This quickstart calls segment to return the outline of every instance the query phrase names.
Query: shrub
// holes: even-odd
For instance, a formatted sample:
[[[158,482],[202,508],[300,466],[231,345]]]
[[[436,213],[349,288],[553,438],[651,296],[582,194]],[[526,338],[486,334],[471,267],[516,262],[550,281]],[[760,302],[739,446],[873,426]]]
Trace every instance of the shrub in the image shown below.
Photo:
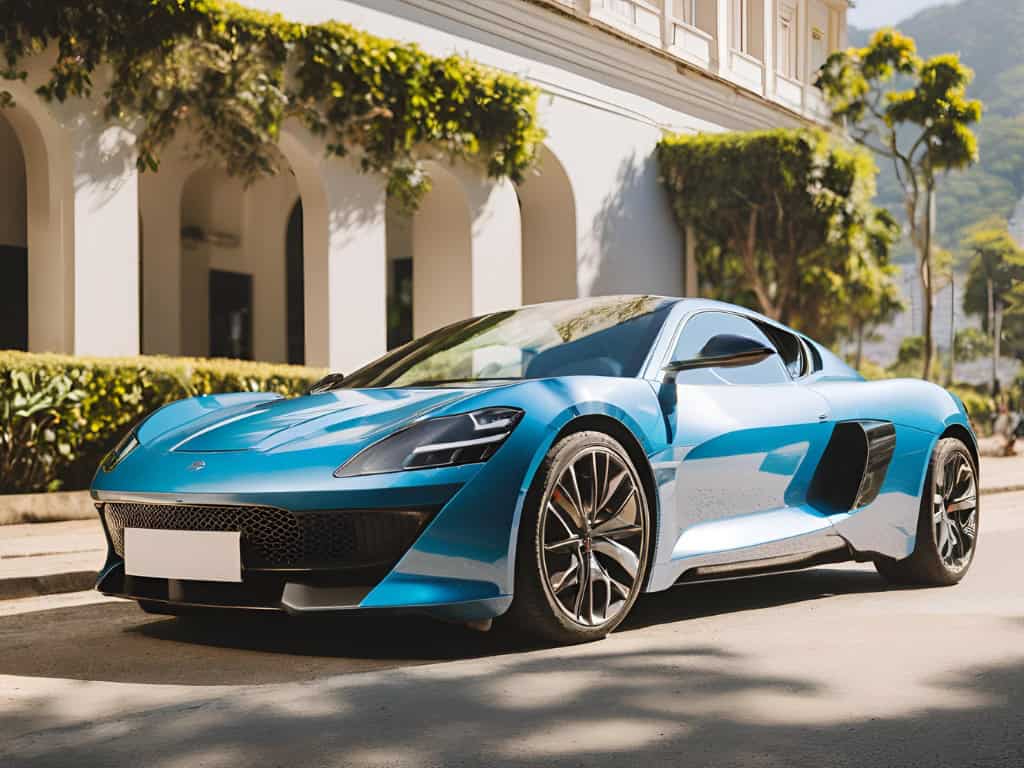
[[[950,388],[963,402],[973,426],[979,434],[988,434],[994,413],[994,404],[992,399],[989,395],[974,388],[962,385],[958,385]]]
[[[272,391],[288,396],[304,392],[323,372],[315,369],[229,360],[147,357],[105,359],[0,351],[0,493],[86,488],[98,463],[128,429],[153,410],[169,402],[190,396],[237,391]]]

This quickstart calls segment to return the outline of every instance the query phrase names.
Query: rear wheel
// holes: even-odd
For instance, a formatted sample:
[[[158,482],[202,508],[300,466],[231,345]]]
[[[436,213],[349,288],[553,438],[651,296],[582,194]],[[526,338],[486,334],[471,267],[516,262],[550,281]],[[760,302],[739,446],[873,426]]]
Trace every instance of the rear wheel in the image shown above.
[[[589,431],[571,434],[552,447],[538,473],[526,501],[519,535],[514,602],[505,622],[528,634],[559,643],[578,643],[603,638],[622,622],[637,598],[644,580],[651,535],[650,512],[639,474],[624,447],[605,433]]]
[[[939,441],[932,456],[923,491],[914,553],[903,561],[883,558],[876,561],[876,569],[890,582],[903,585],[946,586],[958,583],[969,569],[976,551],[979,517],[977,470],[971,453],[963,442],[955,438],[947,438]]]

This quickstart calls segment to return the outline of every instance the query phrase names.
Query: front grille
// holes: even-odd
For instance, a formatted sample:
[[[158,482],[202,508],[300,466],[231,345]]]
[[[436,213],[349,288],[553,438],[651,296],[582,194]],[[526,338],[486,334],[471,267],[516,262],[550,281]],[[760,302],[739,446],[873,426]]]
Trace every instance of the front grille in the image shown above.
[[[360,568],[394,564],[413,543],[429,519],[430,513],[420,510],[356,510],[293,512],[271,507],[235,506],[169,505],[133,503],[106,503],[103,514],[113,548],[119,557],[124,557],[124,529],[128,527],[164,530],[240,532],[243,566],[252,569],[337,569]]]

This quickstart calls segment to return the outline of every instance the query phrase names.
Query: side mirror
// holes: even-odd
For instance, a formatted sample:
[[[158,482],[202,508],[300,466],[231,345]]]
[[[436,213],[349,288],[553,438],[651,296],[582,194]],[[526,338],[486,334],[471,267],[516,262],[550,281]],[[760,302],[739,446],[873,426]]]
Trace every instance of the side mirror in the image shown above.
[[[321,394],[335,389],[343,383],[345,376],[341,373],[329,373],[310,387],[306,394],[309,395]]]
[[[700,368],[739,367],[756,364],[778,353],[775,349],[765,345],[761,342],[747,337],[722,333],[711,338],[696,357],[685,360],[674,361],[665,366],[665,371],[671,374]]]

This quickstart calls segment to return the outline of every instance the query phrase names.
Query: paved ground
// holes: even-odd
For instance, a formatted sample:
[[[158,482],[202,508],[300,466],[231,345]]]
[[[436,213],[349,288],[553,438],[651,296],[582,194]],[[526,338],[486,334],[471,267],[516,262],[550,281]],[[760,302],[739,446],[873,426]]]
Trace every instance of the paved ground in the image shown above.
[[[569,649],[534,649],[454,627],[413,620],[292,621],[263,618],[202,622],[148,617],[127,604],[79,594],[0,602],[0,765],[295,766],[695,765],[792,766],[1024,766],[1024,497],[1023,493],[987,497],[983,509],[983,538],[976,567],[960,587],[938,590],[888,590],[869,567],[839,567],[764,579],[690,587],[642,599],[628,624],[605,642]]]

